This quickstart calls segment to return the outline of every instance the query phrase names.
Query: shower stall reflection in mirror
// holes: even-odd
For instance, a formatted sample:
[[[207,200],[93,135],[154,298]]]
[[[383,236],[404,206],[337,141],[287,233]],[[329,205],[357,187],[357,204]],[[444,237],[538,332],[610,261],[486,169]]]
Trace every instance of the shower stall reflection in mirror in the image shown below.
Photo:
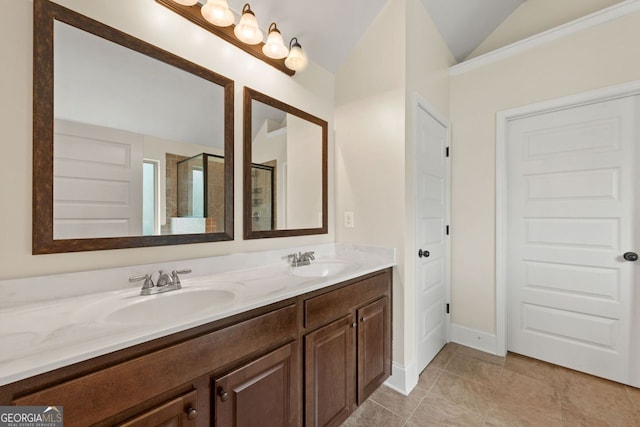
[[[258,231],[275,230],[277,226],[276,198],[277,187],[275,171],[277,167],[276,160],[260,164],[252,163],[251,170],[251,211],[252,229]]]
[[[224,156],[202,153],[195,156],[177,161],[175,177],[167,176],[167,189],[175,183],[175,201],[168,196],[167,201],[168,205],[175,204],[174,213],[171,217],[171,221],[173,229],[180,227],[181,233],[214,232],[218,231],[218,226],[222,226],[224,215]],[[254,228],[262,230],[272,230],[276,225],[276,206],[274,202],[276,194],[275,160],[261,164],[252,164],[252,219]]]

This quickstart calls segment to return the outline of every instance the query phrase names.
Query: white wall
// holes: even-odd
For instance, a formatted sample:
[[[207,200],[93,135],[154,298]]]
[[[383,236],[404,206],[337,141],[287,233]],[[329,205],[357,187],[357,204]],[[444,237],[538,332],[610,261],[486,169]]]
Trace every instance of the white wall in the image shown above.
[[[501,61],[451,77],[451,118],[453,123],[452,180],[452,222],[454,226],[452,236],[453,290],[452,319],[455,323],[491,333],[495,331],[495,164],[496,113],[508,109],[634,80],[640,79],[640,59],[637,42],[640,38],[640,13],[635,13],[580,32],[538,47]]]
[[[246,85],[328,121],[333,128],[334,88],[334,76],[312,62],[307,70],[292,78],[252,57],[156,3],[148,0],[60,0],[59,3],[213,70],[235,80],[235,241],[164,247],[112,250],[81,253],[31,256],[31,252],[32,76],[32,2],[27,0],[15,1],[3,1],[3,12],[0,16],[0,54],[3,59],[2,78],[0,82],[0,139],[3,154],[0,158],[0,198],[8,208],[0,210],[0,279],[131,265],[224,254],[329,242],[334,241],[333,226],[333,169],[330,161],[329,180],[329,234],[304,237],[242,241],[242,87]],[[329,134],[329,158],[333,158],[333,134]]]
[[[404,224],[404,152],[405,132],[404,128],[405,78],[405,34],[401,30],[405,23],[405,0],[390,0],[385,6],[353,50],[348,59],[336,75],[336,109],[335,113],[336,151],[336,238],[341,242],[366,244],[396,248],[398,267],[394,269],[393,334],[393,360],[402,363],[404,359],[404,273],[402,268]],[[354,228],[344,228],[343,215],[346,210],[354,213]]]
[[[623,0],[527,0],[521,5],[479,45],[466,59],[469,59],[502,47],[566,23],[621,2]]]
[[[453,58],[432,21],[419,0],[390,0],[352,52],[348,60],[336,75],[336,233],[338,241],[393,247],[397,250],[397,267],[394,272],[393,360],[407,368],[414,360],[414,295],[413,260],[404,253],[413,253],[413,152],[411,136],[413,125],[413,94],[417,93],[435,106],[445,117],[448,112],[448,67],[454,63]],[[344,228],[342,215],[346,210],[354,213],[354,228]]]

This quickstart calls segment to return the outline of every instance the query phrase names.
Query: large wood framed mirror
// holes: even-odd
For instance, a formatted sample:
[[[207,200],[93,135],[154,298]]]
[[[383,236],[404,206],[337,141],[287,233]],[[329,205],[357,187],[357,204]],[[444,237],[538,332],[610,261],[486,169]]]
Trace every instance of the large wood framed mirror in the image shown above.
[[[234,81],[143,41],[47,0],[34,0],[33,219],[33,254],[42,254],[209,242],[233,239],[233,111]]]
[[[244,205],[243,214],[245,239],[296,236],[328,233],[328,195],[327,191],[328,125],[326,121],[255,90],[244,87],[244,124],[243,128],[244,152]]]

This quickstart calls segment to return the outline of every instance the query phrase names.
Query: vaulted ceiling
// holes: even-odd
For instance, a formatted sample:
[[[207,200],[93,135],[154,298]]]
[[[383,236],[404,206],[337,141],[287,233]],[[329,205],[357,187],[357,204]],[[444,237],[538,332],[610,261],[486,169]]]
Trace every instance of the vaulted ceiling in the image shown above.
[[[335,73],[347,58],[350,52],[379,13],[388,0],[264,0],[251,3],[251,8],[255,13],[262,28],[266,29],[272,21],[276,21],[286,41],[296,36],[312,60],[328,70]],[[434,21],[457,60],[462,60],[478,45],[514,10],[526,0],[421,0]],[[243,7],[245,0],[229,0],[230,8],[238,13]]]

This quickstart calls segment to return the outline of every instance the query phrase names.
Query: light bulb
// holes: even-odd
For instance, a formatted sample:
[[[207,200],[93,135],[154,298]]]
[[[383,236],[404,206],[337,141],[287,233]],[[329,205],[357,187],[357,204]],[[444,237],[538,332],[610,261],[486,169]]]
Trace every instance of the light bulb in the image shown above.
[[[209,22],[217,26],[226,27],[234,24],[235,18],[228,6],[227,0],[208,0],[206,4],[202,6],[201,11],[202,16]]]
[[[267,39],[265,44],[262,49],[263,53],[268,57],[274,59],[280,59],[284,58],[288,55],[289,51],[287,47],[284,44],[283,38],[275,23],[272,23],[269,28]]]
[[[186,6],[191,6],[195,5],[198,1],[199,0],[172,0],[176,3]]]
[[[261,43],[263,40],[263,34],[259,28],[257,20],[254,13],[252,12],[248,3],[243,6],[242,15],[240,21],[234,30],[234,33],[239,40],[247,44],[253,45]]]
[[[308,64],[308,60],[306,54],[302,49],[301,45],[298,43],[297,38],[294,37],[291,41],[290,44],[289,54],[285,61],[285,66],[290,69],[294,71],[300,71],[304,69]]]

